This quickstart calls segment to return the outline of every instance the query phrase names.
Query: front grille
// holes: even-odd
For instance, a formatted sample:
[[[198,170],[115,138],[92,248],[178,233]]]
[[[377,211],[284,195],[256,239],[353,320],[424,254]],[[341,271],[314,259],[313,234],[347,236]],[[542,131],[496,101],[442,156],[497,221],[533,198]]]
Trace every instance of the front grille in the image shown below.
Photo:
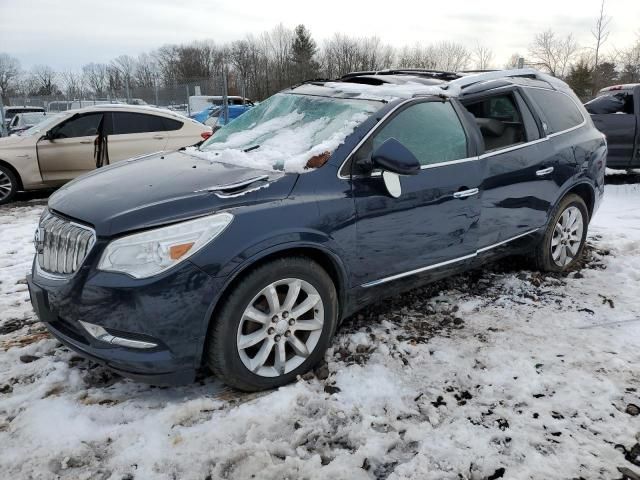
[[[53,214],[49,210],[45,210],[36,233],[36,248],[38,265],[43,271],[55,274],[71,274],[77,271],[84,261],[95,242],[95,232],[88,227],[82,226]]]

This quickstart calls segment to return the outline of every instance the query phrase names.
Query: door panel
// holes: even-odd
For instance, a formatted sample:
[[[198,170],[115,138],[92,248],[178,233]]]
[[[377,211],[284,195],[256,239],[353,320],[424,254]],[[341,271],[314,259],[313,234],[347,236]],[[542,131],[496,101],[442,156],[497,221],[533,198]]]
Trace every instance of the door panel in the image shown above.
[[[392,198],[386,191],[381,177],[353,178],[353,185],[357,218],[357,249],[358,261],[354,263],[354,283],[363,284],[386,277],[456,259],[475,253],[476,247],[475,229],[480,213],[479,193],[465,198],[454,198],[456,192],[477,188],[482,178],[480,161],[472,161],[421,170],[418,175],[401,177],[402,195],[398,198]]]
[[[634,114],[615,113],[613,114],[595,114],[591,116],[596,128],[606,135],[607,139],[608,149],[607,164],[613,167],[618,167],[623,168],[630,165],[634,152],[634,144],[637,118]]]
[[[50,133],[54,140],[40,140],[37,144],[38,161],[42,175],[44,181],[66,181],[94,169],[96,164],[94,155],[97,141],[102,125],[103,113],[88,113],[74,116],[51,129]]]
[[[480,215],[479,187],[482,180],[481,165],[475,157],[470,160],[466,133],[451,102],[433,101],[416,102],[398,111],[367,141],[355,156],[352,184],[357,220],[356,226],[357,260],[352,270],[355,284],[368,286],[371,282],[409,273],[416,269],[437,268],[446,264],[464,261],[464,256],[475,255],[476,245],[473,229]],[[379,171],[367,172],[364,166],[371,165],[372,152],[390,138],[394,138],[410,150],[423,167],[418,174],[400,177],[401,193],[398,198],[390,197]]]
[[[566,174],[560,164],[573,160],[573,156],[562,161],[555,157],[552,145],[547,139],[510,151],[496,154],[483,158],[485,175],[482,185],[482,210],[478,231],[478,244],[480,249],[528,232],[545,224],[548,212],[559,192],[558,179]]]
[[[37,144],[37,154],[42,176],[44,181],[70,180],[82,174],[95,169],[94,150],[95,152],[95,142],[99,136],[96,135],[72,138],[58,139],[53,141],[45,140],[40,140]]]
[[[168,138],[167,132],[150,132],[144,133],[113,135],[108,135],[108,150],[109,162],[111,163],[150,153],[158,152],[165,150],[167,144]]]

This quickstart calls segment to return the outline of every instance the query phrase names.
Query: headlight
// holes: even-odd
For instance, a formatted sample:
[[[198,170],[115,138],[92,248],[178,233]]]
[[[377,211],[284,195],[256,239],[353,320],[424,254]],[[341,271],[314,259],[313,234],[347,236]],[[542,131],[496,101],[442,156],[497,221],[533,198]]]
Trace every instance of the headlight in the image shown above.
[[[104,251],[98,266],[99,270],[125,273],[137,278],[145,278],[161,273],[191,256],[223,232],[233,219],[233,215],[229,213],[221,213],[183,222],[172,225],[127,236],[111,242]]]

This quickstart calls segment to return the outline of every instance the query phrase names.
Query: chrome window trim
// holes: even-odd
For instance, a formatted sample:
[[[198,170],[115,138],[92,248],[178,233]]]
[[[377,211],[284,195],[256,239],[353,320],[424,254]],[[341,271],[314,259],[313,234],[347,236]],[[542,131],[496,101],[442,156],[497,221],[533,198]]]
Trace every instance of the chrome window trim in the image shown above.
[[[478,157],[480,159],[488,158],[497,155],[513,151],[533,145],[547,141],[549,137],[545,137],[528,142],[525,142],[508,147],[497,150],[487,152],[483,154]]]
[[[565,130],[548,134],[541,138],[497,150],[484,153],[478,156],[426,165],[421,165],[421,169],[428,169],[476,160],[480,160],[504,153],[506,153],[547,141],[551,138],[576,130],[585,126],[587,122],[584,114],[571,96],[559,90],[533,86],[523,85],[518,85],[519,88],[527,88],[557,92],[568,97],[576,106],[583,120],[580,124]],[[352,178],[366,178],[370,176],[376,177],[375,172],[370,175],[345,176],[340,173],[345,165],[362,145],[380,128],[384,121],[401,107],[415,99],[415,97],[404,101],[399,104],[382,117],[379,121],[363,138],[352,150],[337,170],[337,178],[345,180]]]
[[[548,134],[545,131],[545,138],[552,138],[556,136],[576,130],[586,125],[587,121],[581,109],[583,105],[578,105],[572,96],[560,90],[546,88],[533,86],[524,85],[520,88],[528,88],[533,89],[550,91],[559,93],[568,97],[577,109],[583,119],[582,123],[561,131]]]
[[[523,233],[502,241],[478,249],[473,253],[460,257],[416,269],[386,277],[359,285],[363,288],[367,288],[386,283],[391,281],[420,273],[458,262],[473,258],[480,254],[497,247],[531,234],[539,230],[539,228],[536,228]]]

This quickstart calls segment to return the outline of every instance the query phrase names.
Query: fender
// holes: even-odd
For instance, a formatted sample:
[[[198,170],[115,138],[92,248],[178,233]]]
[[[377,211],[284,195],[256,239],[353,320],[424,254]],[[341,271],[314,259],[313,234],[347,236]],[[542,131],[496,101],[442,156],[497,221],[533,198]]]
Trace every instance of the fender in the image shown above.
[[[228,276],[219,278],[218,290],[208,308],[200,330],[200,336],[198,341],[199,349],[196,353],[196,369],[202,364],[202,356],[206,347],[206,338],[209,327],[213,320],[213,314],[224,294],[237,278],[258,262],[271,256],[298,249],[313,249],[327,256],[332,262],[339,279],[339,283],[336,287],[339,301],[339,309],[338,320],[342,320],[342,314],[345,310],[348,275],[346,267],[337,254],[325,245],[311,241],[289,241],[274,244],[247,257],[243,257],[241,262],[236,265]]]

